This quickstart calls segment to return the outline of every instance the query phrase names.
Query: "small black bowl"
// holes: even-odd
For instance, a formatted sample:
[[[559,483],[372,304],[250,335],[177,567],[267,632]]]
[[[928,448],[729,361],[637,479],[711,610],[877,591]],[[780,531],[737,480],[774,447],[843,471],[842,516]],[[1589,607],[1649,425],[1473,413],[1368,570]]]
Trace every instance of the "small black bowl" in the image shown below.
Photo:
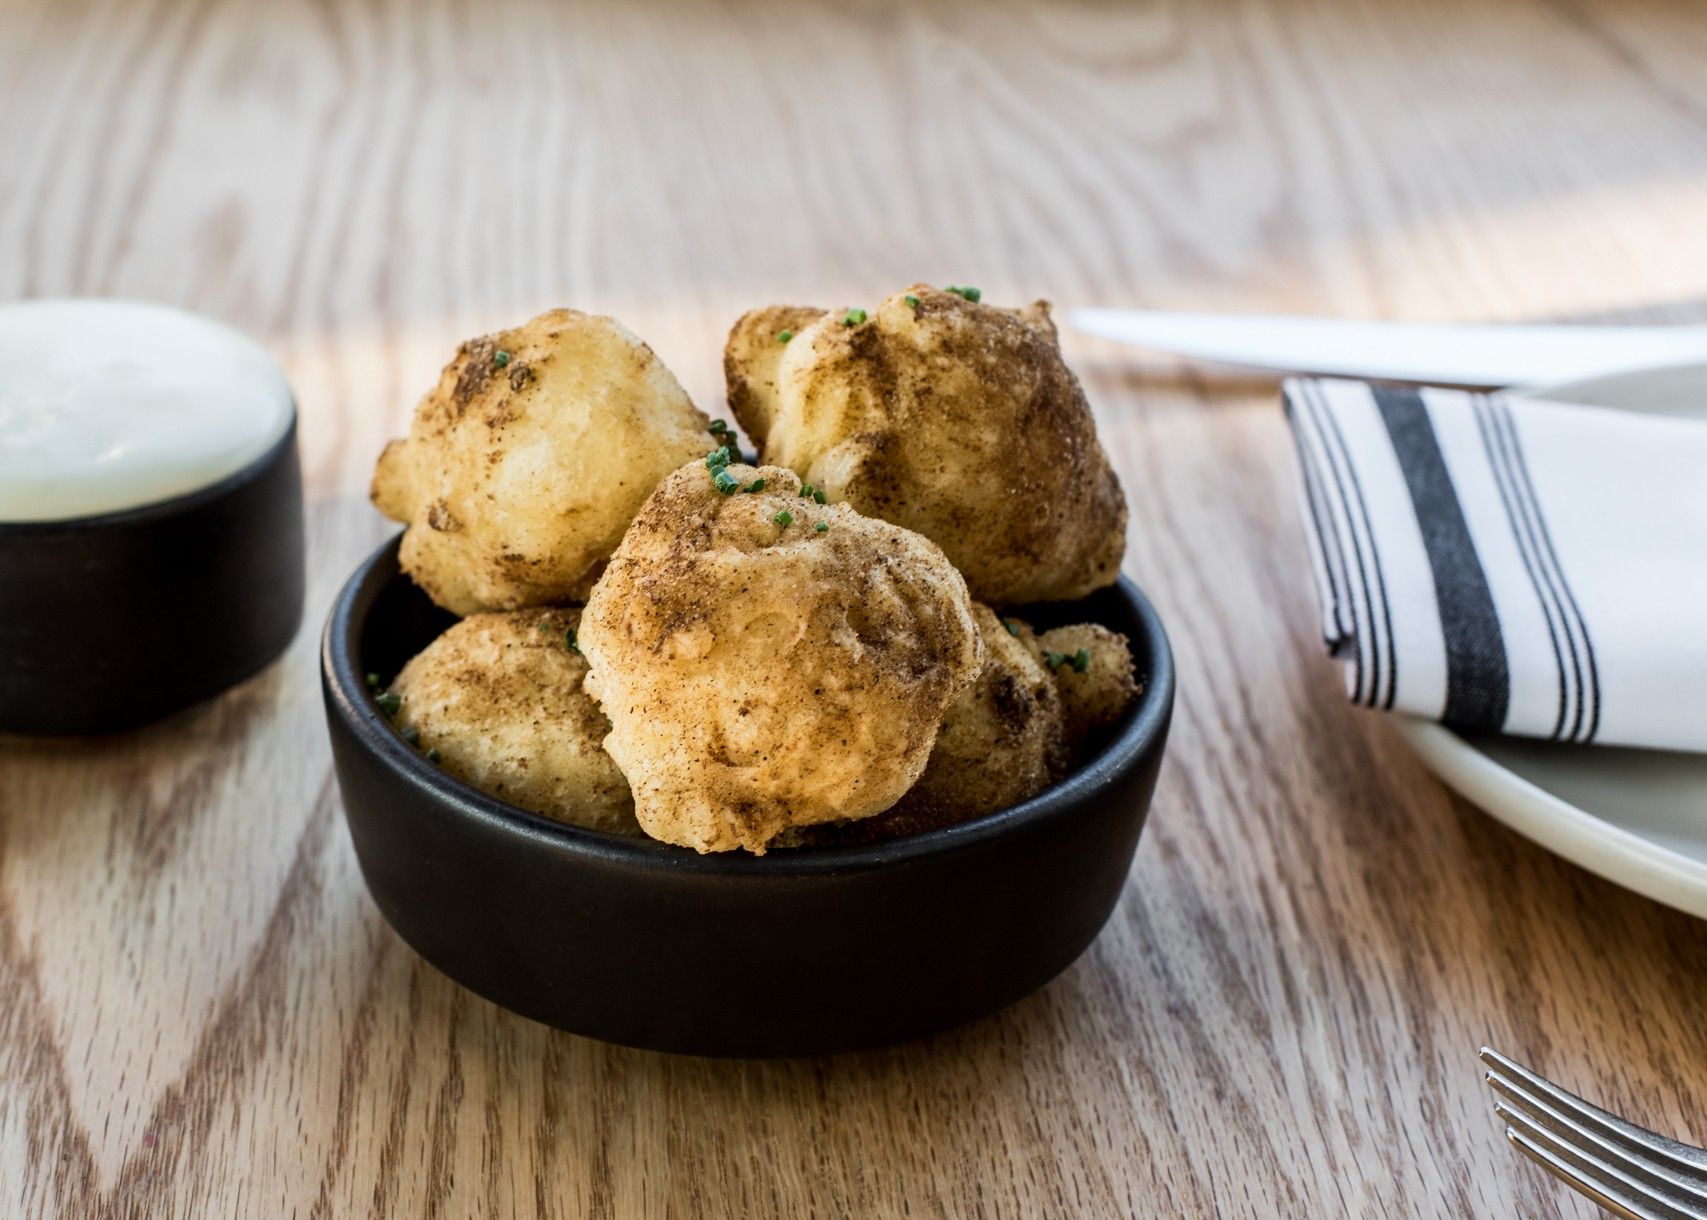
[[[698,1054],[761,1057],[828,1053],[900,1041],[987,1014],[1034,991],[1066,968],[1095,938],[1119,897],[1145,820],[1169,725],[1175,682],[1166,635],[1148,602],[1128,580],[1076,603],[1033,608],[1027,616],[1040,625],[1096,620],[1129,636],[1145,690],[1095,758],[1035,799],[974,822],[873,845],[712,855],[579,829],[510,806],[448,776],[405,743],[374,705],[363,675],[390,676],[453,621],[399,572],[395,539],[366,560],[340,592],[325,630],[322,657],[323,688],[336,770],[360,867],[377,906],[408,943],[445,974],[500,1005],[561,1029],[630,1046]]]
[[[239,471],[207,487],[139,508],[58,521],[0,523],[0,732],[53,735],[101,733],[142,726],[221,692],[264,668],[286,648],[300,624],[304,594],[304,534],[301,480],[294,419],[286,432],[267,452]]]

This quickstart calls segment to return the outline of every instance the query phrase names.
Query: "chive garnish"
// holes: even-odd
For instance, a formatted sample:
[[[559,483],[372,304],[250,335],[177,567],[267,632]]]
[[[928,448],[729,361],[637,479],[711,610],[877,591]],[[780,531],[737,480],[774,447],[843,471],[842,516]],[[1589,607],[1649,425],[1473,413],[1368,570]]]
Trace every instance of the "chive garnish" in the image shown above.
[[[1064,666],[1070,666],[1076,673],[1087,673],[1090,663],[1090,654],[1087,648],[1081,648],[1071,655],[1047,650],[1043,654],[1046,665],[1053,670],[1058,670]]]
[[[960,296],[969,302],[976,303],[981,300],[981,290],[974,286],[958,286],[950,285],[945,290],[950,293]]]
[[[420,737],[419,730],[413,726],[409,726],[402,730],[402,736],[406,742],[412,745],[418,745]]]
[[[1005,619],[1003,624],[1011,636],[1019,637],[1021,633],[1021,625],[1017,620]]]
[[[389,718],[393,717],[401,707],[402,697],[393,692],[384,692],[377,696],[375,702],[382,714]]]
[[[755,493],[763,491],[766,485],[766,480],[761,478],[755,480],[746,486],[743,490],[748,493]]]
[[[798,494],[803,498],[811,498],[814,491],[814,486],[808,483],[803,483]]]
[[[365,675],[365,685],[371,690],[378,690],[381,684],[381,681],[378,674],[370,672]]]
[[[786,527],[792,523],[794,519],[792,514],[788,510],[784,509],[775,514],[773,521],[780,526]]]
[[[507,366],[511,358],[510,353],[504,350],[497,350],[493,357],[493,362],[496,367],[502,368]]]
[[[430,748],[426,753],[426,757],[429,762],[436,764],[440,762],[442,757],[440,751],[436,748]]]
[[[824,492],[817,487],[813,487],[811,493],[811,497],[817,504],[822,505],[827,504],[827,499]]]
[[[847,310],[842,319],[844,326],[852,327],[862,324],[867,320],[867,313],[864,309],[855,307]]]
[[[705,463],[708,469],[714,472],[723,468],[736,460],[736,456],[731,447],[726,444],[706,455]]]
[[[827,531],[829,527],[828,522],[820,521],[815,524],[814,528],[816,532],[822,533]]]
[[[570,629],[565,632],[564,641],[565,647],[570,651],[579,654],[581,651],[578,645],[575,629]]]
[[[903,299],[906,304],[912,309],[916,311],[920,306],[921,302],[917,296],[912,294],[906,294]]]
[[[725,495],[733,494],[740,486],[738,479],[728,473],[727,469],[719,465],[712,473],[712,482],[717,491]]]
[[[786,344],[793,338],[794,334],[793,330],[785,328],[778,332],[776,337],[778,342]]]

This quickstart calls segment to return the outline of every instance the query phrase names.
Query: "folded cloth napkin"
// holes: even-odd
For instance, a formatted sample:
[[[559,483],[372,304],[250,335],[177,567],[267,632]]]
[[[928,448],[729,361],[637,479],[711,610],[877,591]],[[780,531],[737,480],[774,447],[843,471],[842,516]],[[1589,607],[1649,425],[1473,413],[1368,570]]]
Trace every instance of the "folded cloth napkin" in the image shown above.
[[[1455,727],[1552,739],[1707,751],[1707,423],[1457,390],[1379,386],[1356,381],[1301,379],[1287,382],[1283,393],[1304,473],[1304,513],[1321,596],[1325,642],[1345,663],[1349,695],[1357,703],[1441,720]]]

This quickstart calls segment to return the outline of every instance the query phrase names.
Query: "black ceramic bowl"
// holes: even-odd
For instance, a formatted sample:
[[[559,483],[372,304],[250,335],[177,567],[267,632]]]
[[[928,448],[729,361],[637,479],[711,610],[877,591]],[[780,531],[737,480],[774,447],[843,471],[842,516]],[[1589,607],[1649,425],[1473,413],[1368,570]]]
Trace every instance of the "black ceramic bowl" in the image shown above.
[[[1143,826],[1169,726],[1175,681],[1167,639],[1150,605],[1128,580],[1079,602],[1030,611],[1039,625],[1097,620],[1130,638],[1145,692],[1088,765],[1035,799],[974,822],[876,845],[713,855],[569,827],[496,800],[446,775],[404,742],[374,706],[363,675],[390,676],[453,621],[398,571],[395,540],[365,561],[341,591],[323,636],[323,686],[337,776],[362,873],[379,908],[407,942],[444,973],[497,1004],[574,1033],[638,1047],[710,1055],[777,1056],[835,1052],[903,1040],[986,1014],[1039,988],[1073,962],[1094,939],[1118,899]]]
[[[283,437],[255,462],[213,485],[144,507],[59,521],[0,523],[0,733],[87,734],[130,728],[154,721],[222,691],[262,669],[286,648],[300,623],[304,592],[304,538],[301,480],[294,421]]]

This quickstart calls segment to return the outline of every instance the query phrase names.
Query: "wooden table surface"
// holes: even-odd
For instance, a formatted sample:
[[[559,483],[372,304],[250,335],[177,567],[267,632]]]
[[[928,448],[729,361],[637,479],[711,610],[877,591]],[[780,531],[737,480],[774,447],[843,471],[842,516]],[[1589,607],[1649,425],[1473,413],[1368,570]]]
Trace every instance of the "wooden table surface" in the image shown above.
[[[1505,1149],[1473,1056],[1488,1041],[1648,1123],[1707,1142],[1707,928],[1561,863],[1443,791],[1378,718],[1349,709],[1319,643],[1276,387],[1069,339],[1132,503],[1127,567],[1161,608],[1177,649],[1180,701],[1152,818],[1122,903],[1093,949],[1045,991],[988,1020],[908,1046],[816,1062],[710,1062],[613,1048],[530,1024],[460,990],[415,958],[364,894],[330,772],[314,656],[333,590],[390,528],[365,503],[369,464],[460,338],[562,303],[617,314],[653,343],[703,407],[721,407],[720,342],[728,322],[755,303],[872,301],[913,278],[981,284],[988,298],[1475,319],[1707,316],[1707,25],[1695,0],[1243,0],[1149,3],[587,0],[577,3],[0,0],[0,298],[88,292],[163,299],[226,317],[265,339],[298,387],[310,507],[309,617],[284,662],[221,700],[146,731],[86,742],[0,741],[0,1215],[21,1217],[838,1215],[1589,1215]],[[125,647],[125,606],[112,606],[113,647]]]

